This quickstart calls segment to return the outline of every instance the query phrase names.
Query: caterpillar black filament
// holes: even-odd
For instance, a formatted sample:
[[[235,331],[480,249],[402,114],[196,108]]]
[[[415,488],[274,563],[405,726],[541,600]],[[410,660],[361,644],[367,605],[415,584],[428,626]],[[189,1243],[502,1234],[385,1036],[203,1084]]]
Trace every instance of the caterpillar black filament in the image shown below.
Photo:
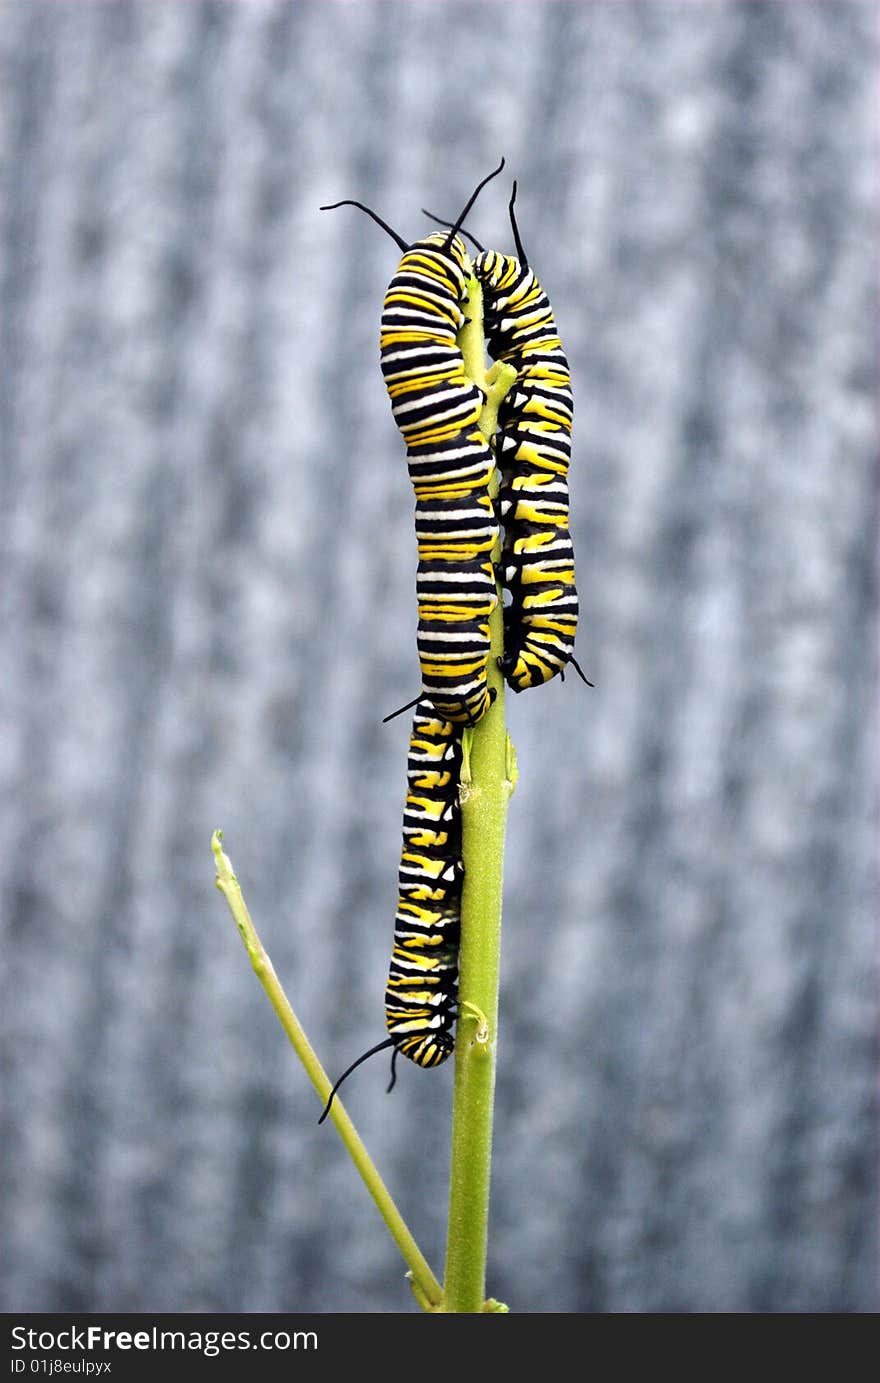
[[[407,770],[408,787],[403,818],[403,843],[399,874],[399,895],[392,954],[385,997],[387,1039],[360,1056],[335,1083],[320,1121],[326,1117],[338,1087],[359,1064],[380,1050],[393,1048],[391,1089],[398,1052],[427,1069],[447,1060],[454,1047],[453,1025],[456,1017],[462,880],[460,790],[461,729],[438,717],[430,702],[423,698],[416,707],[410,740]]]

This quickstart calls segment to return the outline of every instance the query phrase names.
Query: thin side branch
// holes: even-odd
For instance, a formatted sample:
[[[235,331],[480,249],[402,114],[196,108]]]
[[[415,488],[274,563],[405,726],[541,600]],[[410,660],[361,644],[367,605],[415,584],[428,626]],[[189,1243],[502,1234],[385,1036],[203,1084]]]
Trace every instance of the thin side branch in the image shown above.
[[[239,931],[254,969],[294,1049],[323,1103],[327,1101],[332,1085],[293,1010],[251,919],[230,861],[222,848],[222,832],[217,829],[211,839],[216,871],[215,883],[225,898]],[[395,1204],[337,1094],[329,1115],[410,1270],[413,1291],[424,1310],[437,1311],[442,1301],[442,1290]]]

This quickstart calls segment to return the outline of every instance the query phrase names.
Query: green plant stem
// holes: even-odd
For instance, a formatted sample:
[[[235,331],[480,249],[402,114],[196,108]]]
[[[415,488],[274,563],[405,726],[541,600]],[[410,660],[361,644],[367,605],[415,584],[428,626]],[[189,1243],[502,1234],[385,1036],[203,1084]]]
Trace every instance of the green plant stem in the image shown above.
[[[230,861],[222,848],[222,831],[214,831],[212,844],[216,873],[215,883],[224,896],[235,921],[253,967],[295,1051],[323,1102],[329,1098],[332,1085],[297,1019],[251,919]],[[423,1256],[372,1161],[341,1101],[337,1094],[330,1111],[330,1116],[392,1236],[409,1267],[414,1292],[424,1310],[436,1311],[442,1303],[442,1289]]]
[[[497,692],[494,704],[472,731],[465,731],[468,750],[462,777],[462,853],[465,868],[462,901],[458,1027],[456,1037],[449,1213],[443,1311],[454,1313],[475,1313],[498,1308],[485,1302],[485,1284],[499,980],[504,839],[507,805],[512,787],[504,708],[504,682],[496,663],[503,650],[503,616],[500,596],[490,620],[491,650],[487,684]],[[479,424],[488,441],[495,433],[498,405],[513,383],[515,372],[507,365],[496,366],[487,378],[482,320],[482,292],[473,277],[468,284],[468,319],[459,337],[468,376],[488,395]],[[500,542],[491,559],[500,559]]]

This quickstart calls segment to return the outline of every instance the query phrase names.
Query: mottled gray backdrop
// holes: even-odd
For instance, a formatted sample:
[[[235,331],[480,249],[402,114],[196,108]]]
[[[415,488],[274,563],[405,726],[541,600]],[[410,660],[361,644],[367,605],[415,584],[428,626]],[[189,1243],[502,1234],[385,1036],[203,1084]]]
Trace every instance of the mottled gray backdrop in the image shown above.
[[[596,690],[569,678],[508,702],[522,775],[510,814],[489,1290],[520,1312],[875,1311],[878,1197],[876,660],[878,67],[876,9],[863,3],[571,3],[8,3],[0,9],[0,507],[0,906],[3,942],[0,1306],[7,1311],[411,1311],[402,1264],[259,989],[213,879],[210,834],[219,825],[265,942],[327,1067],[334,1072],[384,1034],[382,1000],[393,921],[408,721],[379,722],[418,690],[411,489],[378,368],[378,314],[398,250],[357,210],[319,214],[321,202],[364,199],[410,239],[424,233],[423,204],[452,213],[503,152],[518,183],[521,231],[555,307],[574,373],[573,529],[582,612],[577,652]],[[452,1067],[426,1074],[404,1062],[391,1097],[378,1059],[351,1080],[346,1101],[430,1261],[442,1273]],[[470,225],[488,243],[508,249],[507,174],[484,192]]]

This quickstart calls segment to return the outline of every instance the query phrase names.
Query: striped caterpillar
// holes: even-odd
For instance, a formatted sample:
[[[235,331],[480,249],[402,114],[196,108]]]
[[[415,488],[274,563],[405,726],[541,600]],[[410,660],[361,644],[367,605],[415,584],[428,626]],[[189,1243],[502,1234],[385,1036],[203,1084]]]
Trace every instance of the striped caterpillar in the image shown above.
[[[514,213],[516,182],[508,207],[518,258],[478,247],[473,273],[483,289],[484,325],[489,352],[495,360],[508,362],[516,371],[516,382],[499,407],[498,465],[502,475],[498,507],[505,531],[499,575],[511,599],[504,612],[505,648],[500,667],[507,683],[516,693],[546,682],[570,664],[590,686],[573,654],[578,615],[573,551],[569,530],[568,470],[570,461],[573,406],[570,373],[550,302],[526,259]]]
[[[500,166],[480,183],[448,234],[435,232],[410,247],[368,207],[349,201],[372,217],[399,245],[404,254],[384,298],[380,346],[382,369],[395,420],[403,436],[414,493],[418,555],[418,647],[423,681],[411,732],[394,944],[385,996],[387,1038],[356,1059],[334,1085],[320,1120],[325,1119],[340,1084],[364,1061],[381,1050],[392,1049],[391,1090],[398,1052],[426,1069],[443,1063],[453,1051],[458,997],[458,958],[463,870],[459,794],[462,726],[479,720],[493,700],[487,685],[490,616],[498,602],[491,553],[500,532],[488,486],[494,465],[492,451],[477,425],[484,397],[466,375],[457,337],[465,319],[467,255],[458,233],[481,188],[504,167]],[[473,271],[483,290],[485,332],[492,356],[513,366],[517,381],[499,409],[500,513],[505,527],[500,576],[511,600],[504,612],[505,646],[499,665],[507,683],[518,692],[547,681],[570,664],[587,680],[573,656],[578,610],[572,547],[568,529],[568,473],[573,405],[569,369],[548,300],[524,255],[514,213],[516,182],[508,209],[519,259],[479,248]]]
[[[408,758],[408,778],[394,943],[385,997],[387,1038],[357,1059],[336,1082],[320,1120],[325,1119],[339,1085],[363,1061],[379,1051],[392,1047],[392,1086],[398,1052],[425,1068],[441,1064],[453,1051],[457,998],[462,876],[459,788],[462,726],[476,724],[494,700],[486,681],[490,648],[489,618],[499,602],[491,553],[500,535],[489,486],[495,459],[478,423],[484,400],[480,389],[467,377],[457,336],[464,324],[469,260],[457,230],[484,185],[504,167],[503,158],[498,168],[478,185],[449,234],[433,233],[410,247],[368,207],[349,201],[367,213],[395,239],[404,254],[385,294],[380,335],[381,366],[394,417],[406,444],[408,468],[415,495],[417,550],[418,647],[423,687],[416,704]]]
[[[453,1051],[458,989],[458,959],[463,869],[461,857],[461,813],[458,796],[462,753],[460,728],[438,718],[430,702],[423,698],[416,707],[409,745],[398,902],[393,947],[385,998],[386,1026],[390,1035],[352,1063],[334,1085],[319,1123],[325,1119],[339,1086],[356,1067],[379,1051],[393,1047],[390,1091],[394,1083],[396,1058],[399,1052],[426,1069],[443,1063]]]

